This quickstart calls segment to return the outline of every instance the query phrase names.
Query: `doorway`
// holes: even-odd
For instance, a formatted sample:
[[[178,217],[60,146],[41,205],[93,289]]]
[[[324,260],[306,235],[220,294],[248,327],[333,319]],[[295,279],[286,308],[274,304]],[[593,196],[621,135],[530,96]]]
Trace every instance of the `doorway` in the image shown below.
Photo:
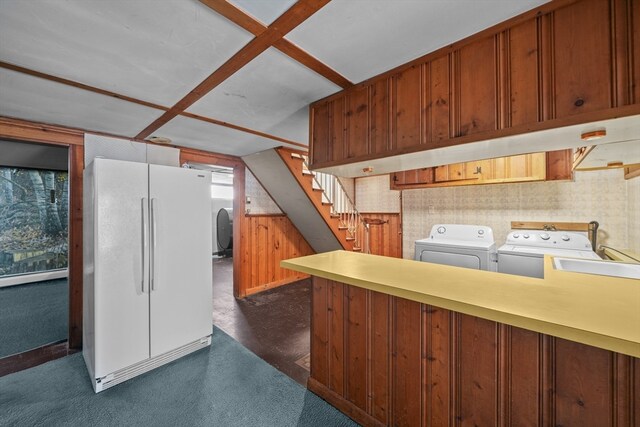
[[[0,158],[0,359],[9,357],[48,345],[67,342],[69,326],[69,286],[68,282],[69,222],[69,194],[68,147],[9,141],[0,141],[0,150],[3,154]]]

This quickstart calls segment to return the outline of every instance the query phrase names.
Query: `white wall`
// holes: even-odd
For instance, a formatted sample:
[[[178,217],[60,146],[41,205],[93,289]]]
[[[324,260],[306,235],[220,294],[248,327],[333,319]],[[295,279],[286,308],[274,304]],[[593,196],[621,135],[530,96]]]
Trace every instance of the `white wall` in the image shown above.
[[[255,214],[279,214],[283,213],[280,209],[248,168],[245,168],[245,196],[249,198],[250,202],[245,204],[246,213]]]

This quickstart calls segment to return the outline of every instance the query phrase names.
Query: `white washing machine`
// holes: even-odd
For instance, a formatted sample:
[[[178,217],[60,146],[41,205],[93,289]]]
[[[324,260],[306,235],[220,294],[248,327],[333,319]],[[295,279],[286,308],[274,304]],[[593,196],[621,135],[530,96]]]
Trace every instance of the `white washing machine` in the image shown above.
[[[575,232],[529,230],[511,231],[504,245],[498,249],[498,272],[540,278],[544,278],[544,269],[543,262],[545,254],[561,257],[567,257],[587,259],[601,259],[592,249],[591,243],[585,235]]]
[[[420,261],[482,270],[497,271],[497,253],[492,228],[485,226],[449,224],[437,224],[432,227],[429,238],[415,241],[415,260]]]

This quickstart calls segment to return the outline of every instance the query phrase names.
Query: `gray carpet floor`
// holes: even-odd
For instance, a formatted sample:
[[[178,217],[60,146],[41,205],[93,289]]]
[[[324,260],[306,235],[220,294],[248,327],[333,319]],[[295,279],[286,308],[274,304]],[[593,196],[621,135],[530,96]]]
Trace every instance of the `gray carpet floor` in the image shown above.
[[[318,397],[253,354],[215,326],[212,346],[97,394],[93,393],[81,353],[66,357],[20,372],[0,378],[0,425],[21,426],[278,426],[355,426],[355,423]]]
[[[68,301],[68,286],[67,279],[61,279],[0,288],[0,358],[62,340],[66,340],[68,335],[68,318],[69,314]]]

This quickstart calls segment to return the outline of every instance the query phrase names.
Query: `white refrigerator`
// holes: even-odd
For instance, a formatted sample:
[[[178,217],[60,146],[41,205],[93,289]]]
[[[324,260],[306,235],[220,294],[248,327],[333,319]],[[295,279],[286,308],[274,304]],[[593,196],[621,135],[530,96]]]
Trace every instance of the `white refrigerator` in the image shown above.
[[[158,165],[97,158],[84,170],[83,241],[84,246],[83,323],[83,355],[96,393],[211,344],[212,328],[212,292],[210,172]]]

